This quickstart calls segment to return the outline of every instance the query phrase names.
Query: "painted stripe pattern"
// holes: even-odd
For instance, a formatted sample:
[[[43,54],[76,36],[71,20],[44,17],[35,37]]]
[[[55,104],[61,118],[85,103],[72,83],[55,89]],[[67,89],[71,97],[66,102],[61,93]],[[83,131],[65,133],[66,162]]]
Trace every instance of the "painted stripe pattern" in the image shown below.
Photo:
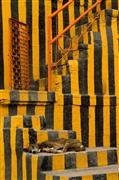
[[[10,0],[8,4],[7,1],[5,4],[1,2],[1,26],[1,31],[0,36],[1,42],[1,46],[2,48],[2,44],[8,44],[8,38],[6,38],[6,34],[3,35],[4,28],[5,27],[7,33],[9,32],[9,27],[7,23],[7,20],[12,17],[21,21],[23,19],[29,26],[29,49],[30,47],[29,53],[30,75],[31,82],[32,81],[36,81],[39,76],[43,77],[47,75],[47,66],[46,68],[47,60],[47,52],[46,45],[48,40],[47,39],[46,25],[47,19],[47,12],[51,12],[55,10],[61,5],[66,4],[67,0],[58,1],[56,2],[47,0],[46,2],[43,0],[39,1],[37,0],[35,3],[31,0],[24,0],[24,7],[21,13],[21,6],[20,1],[14,1]],[[82,13],[91,5],[96,1],[90,0],[92,1],[81,1],[80,3],[76,1],[62,13],[59,19],[58,24],[60,27],[62,23],[62,27],[66,27],[72,20],[73,19],[77,17]],[[102,5],[102,9],[109,9],[113,8],[114,9],[118,9],[118,4],[119,4],[118,0],[111,0],[109,1],[103,1]],[[10,88],[8,82],[6,82],[6,78],[9,80],[9,76],[7,77],[5,78],[6,74],[6,69],[5,72],[4,72],[2,67],[1,73],[1,85],[2,83],[1,89],[3,89],[4,88],[3,83],[3,79],[5,82],[5,88],[6,88]],[[5,56],[1,58],[1,64],[3,68],[4,63],[9,65],[8,57],[4,55]],[[36,15],[40,18],[34,18],[35,4],[40,7],[39,8],[38,7],[39,11]],[[55,20],[53,28],[53,35],[56,34],[56,29],[60,29],[61,28],[56,26],[56,20]],[[34,48],[35,47],[40,50],[37,53],[39,63],[37,60],[35,56],[34,57],[34,52],[35,52]],[[34,31],[33,23],[34,24],[36,24],[36,36],[33,35]],[[3,53],[6,47],[8,52],[8,47],[6,45],[0,50],[3,51]],[[6,25],[3,27],[2,25],[2,21],[6,21]],[[68,35],[72,34],[73,30],[71,28],[71,32],[68,33]],[[34,38],[39,40],[40,41],[36,43],[36,39],[35,41]],[[83,20],[84,22],[82,23],[86,23],[88,21]],[[7,13],[6,15],[6,10],[10,10]],[[63,21],[59,22],[62,17]],[[22,12],[23,16],[21,18],[21,14]],[[1,51],[1,56],[3,56],[3,54]],[[75,25],[79,27],[79,24]],[[36,67],[35,63],[36,61],[37,65]],[[4,58],[4,62],[3,64],[3,60]],[[31,83],[32,86],[32,82]]]

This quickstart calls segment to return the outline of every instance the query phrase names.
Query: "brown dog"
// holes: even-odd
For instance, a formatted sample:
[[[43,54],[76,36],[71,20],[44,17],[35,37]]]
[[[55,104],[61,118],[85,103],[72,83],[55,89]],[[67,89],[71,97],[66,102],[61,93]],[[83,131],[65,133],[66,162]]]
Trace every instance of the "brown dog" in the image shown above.
[[[79,140],[72,139],[58,138],[60,139],[52,140],[48,140],[39,144],[31,144],[28,149],[28,152],[35,153],[43,152],[52,153],[58,153],[72,151],[77,151],[75,152],[84,151],[85,149],[85,147],[81,144]]]

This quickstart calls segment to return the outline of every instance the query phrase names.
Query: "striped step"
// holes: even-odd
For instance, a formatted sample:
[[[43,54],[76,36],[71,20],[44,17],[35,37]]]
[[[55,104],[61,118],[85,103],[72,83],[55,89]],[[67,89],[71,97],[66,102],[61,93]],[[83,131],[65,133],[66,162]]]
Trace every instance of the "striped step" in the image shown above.
[[[97,167],[110,166],[119,164],[119,149],[115,148],[106,148],[108,149],[101,147],[103,148],[87,149],[86,151],[78,152],[70,152],[57,154],[41,153],[38,154],[24,153],[24,159],[26,163],[29,162],[33,163],[33,166],[31,163],[31,166],[39,167],[38,171],[49,171],[58,170],[73,169],[77,168],[82,169],[92,167]],[[33,160],[35,161],[32,161]]]
[[[18,116],[6,116],[1,118],[0,123],[0,128],[33,128],[38,130],[43,129],[47,128],[46,127],[46,120],[44,116],[32,115],[34,116],[30,115],[26,115],[22,116],[20,115],[16,115]]]
[[[29,144],[36,143],[40,143],[47,140],[52,140],[58,138],[64,138],[75,139],[76,137],[76,133],[73,131],[63,130],[59,131],[51,130],[36,130],[32,128],[19,128],[13,129],[15,128],[8,129],[10,128],[3,128],[5,129],[0,129],[0,133],[3,138],[1,141],[7,152],[10,149],[15,149],[19,151],[23,151],[23,148],[28,148]]]
[[[113,166],[107,167],[109,166],[102,167],[92,168],[82,169],[84,170],[77,169],[71,170],[57,171],[45,172],[40,175],[41,174],[38,174],[41,179],[44,180],[52,180],[56,179],[61,180],[119,180],[119,166],[115,165],[117,166]]]

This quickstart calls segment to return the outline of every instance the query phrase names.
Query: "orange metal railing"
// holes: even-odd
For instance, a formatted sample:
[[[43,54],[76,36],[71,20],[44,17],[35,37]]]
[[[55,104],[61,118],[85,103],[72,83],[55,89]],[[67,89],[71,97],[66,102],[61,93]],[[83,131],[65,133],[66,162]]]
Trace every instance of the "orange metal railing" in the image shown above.
[[[97,0],[96,3],[95,3],[88,9],[83,13],[69,25],[60,33],[56,36],[57,37],[52,38],[51,28],[52,30],[52,18],[59,14],[62,11],[66,8],[73,2],[75,1],[73,0],[69,0],[68,2],[59,9],[53,13],[49,16],[48,17],[48,28],[49,26],[48,31],[48,49],[47,47],[48,51],[48,91],[52,90],[51,89],[51,67],[52,53],[51,55],[52,49],[52,44],[55,42],[66,32],[73,26],[78,22],[86,15],[92,10],[99,4],[103,1],[101,0]]]

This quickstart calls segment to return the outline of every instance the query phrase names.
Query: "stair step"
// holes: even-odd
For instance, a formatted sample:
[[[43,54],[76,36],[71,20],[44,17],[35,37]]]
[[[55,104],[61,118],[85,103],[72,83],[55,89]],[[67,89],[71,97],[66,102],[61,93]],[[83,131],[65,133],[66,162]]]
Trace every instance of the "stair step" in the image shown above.
[[[32,115],[23,115],[25,116],[19,115],[15,115],[17,116],[6,116],[1,118],[0,128],[33,128],[38,130],[46,128],[46,120],[44,116]]]
[[[56,154],[50,153],[37,153],[39,154],[25,153],[24,151],[25,160],[26,162],[30,160],[31,159],[36,159],[36,163],[40,164],[39,166],[39,170],[46,171],[57,170],[61,170],[78,168],[83,169],[83,168],[96,167],[100,167],[109,165],[110,166],[119,164],[119,149],[115,148],[105,148],[101,147],[101,148],[88,149],[87,147],[86,151],[78,152],[69,152]],[[35,166],[37,166],[36,164]]]
[[[98,167],[88,168],[80,170],[81,169],[76,169],[60,171],[43,172],[41,176],[41,178],[42,180],[49,179],[52,177],[54,180],[57,176],[57,180],[58,178],[62,180],[62,179],[65,180],[119,180],[119,167],[118,165],[114,165],[112,166]]]
[[[23,148],[28,148],[29,146],[29,144],[36,143],[40,143],[47,140],[52,140],[57,138],[61,138],[74,139],[76,138],[76,133],[73,131],[63,130],[59,131],[53,130],[36,130],[32,128],[15,128],[17,129],[11,128],[3,128],[5,129],[0,129],[0,133],[4,139],[3,144],[7,150],[11,148],[14,148],[21,152],[22,150],[23,152]]]

